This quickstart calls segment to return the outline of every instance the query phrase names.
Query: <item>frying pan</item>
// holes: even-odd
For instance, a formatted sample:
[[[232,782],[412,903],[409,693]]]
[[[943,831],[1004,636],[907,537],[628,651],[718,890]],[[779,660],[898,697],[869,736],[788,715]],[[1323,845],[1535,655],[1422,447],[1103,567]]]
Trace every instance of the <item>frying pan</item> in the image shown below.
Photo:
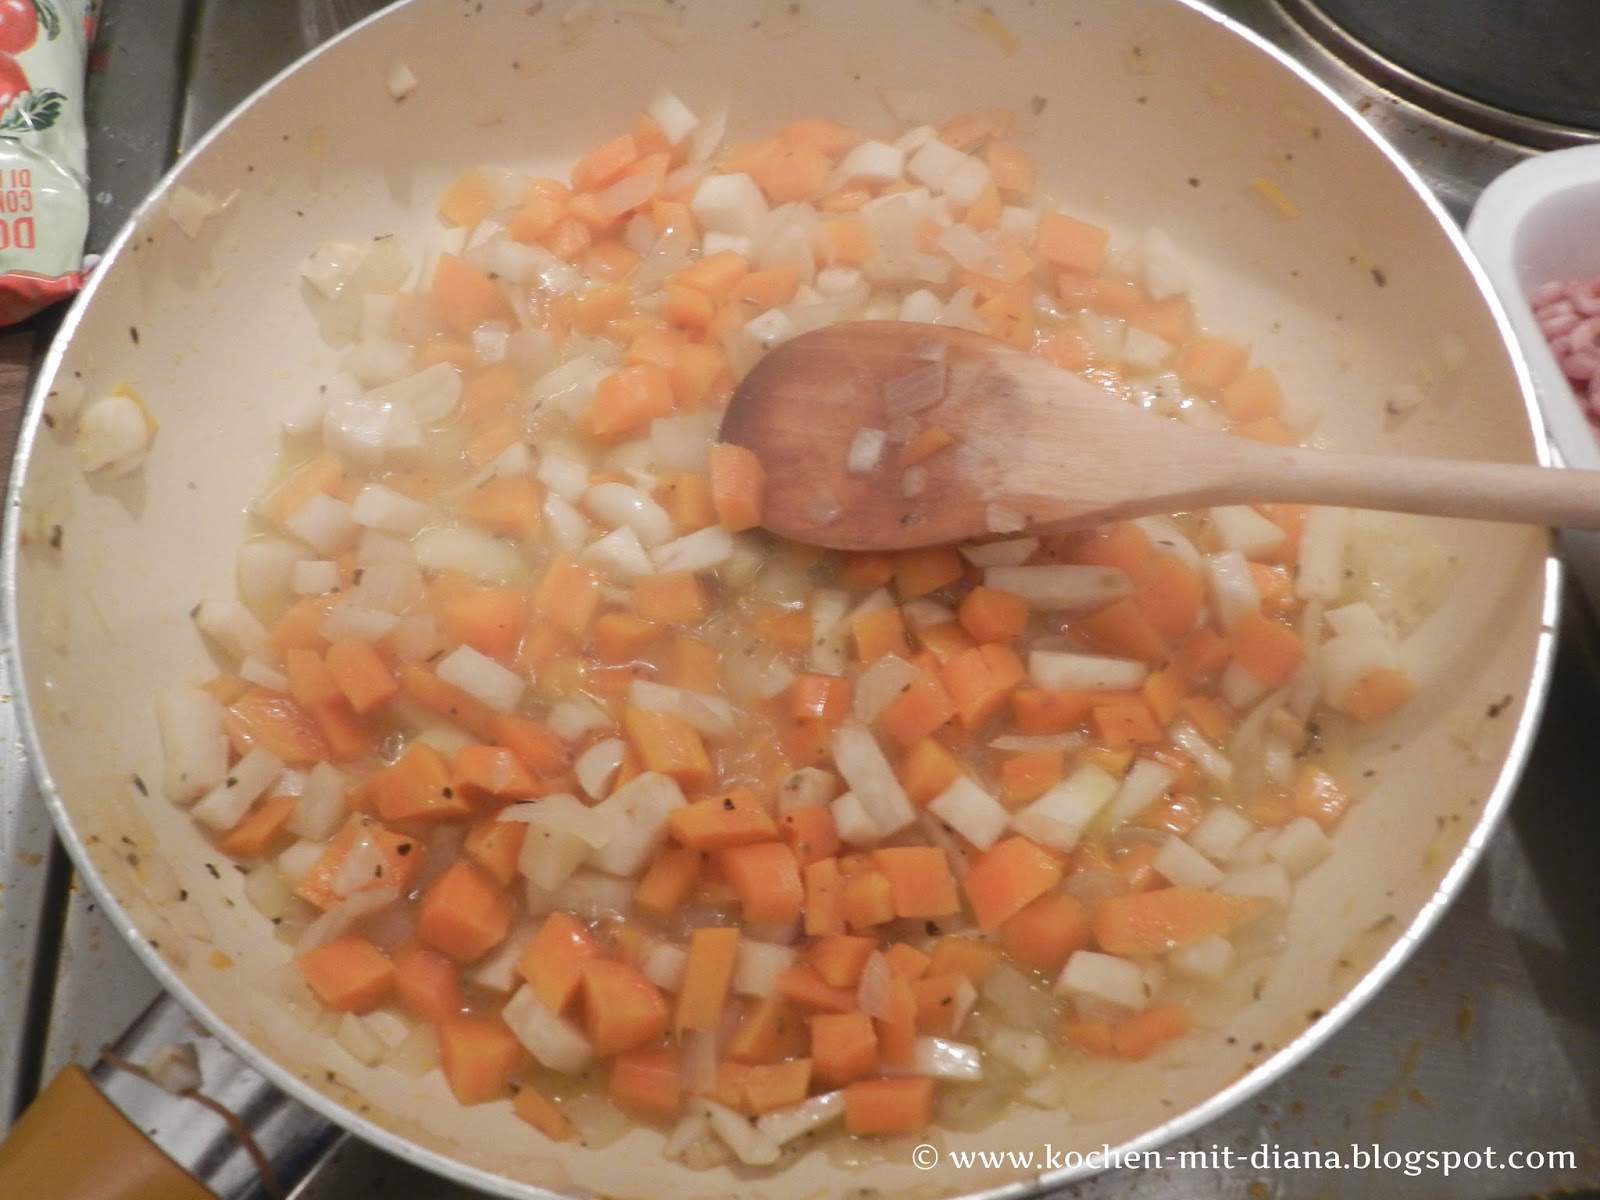
[[[339,352],[318,338],[295,267],[320,240],[396,234],[413,244],[432,223],[431,199],[465,166],[514,162],[553,175],[630,122],[662,86],[703,112],[728,102],[736,138],[814,115],[890,132],[885,100],[927,93],[941,115],[998,104],[1021,112],[1047,195],[1127,238],[1160,227],[1190,258],[1195,306],[1210,330],[1247,340],[1297,404],[1322,412],[1316,436],[1334,448],[1547,462],[1547,450],[1503,316],[1441,209],[1349,110],[1246,32],[1198,5],[1174,0],[1024,2],[604,0],[526,5],[410,0],[353,29],[268,86],[190,153],[123,230],[48,353],[20,442],[5,548],[5,617],[27,748],[51,812],[79,869],[145,963],[194,1015],[291,1095],[374,1143],[469,1185],[510,1196],[794,1197],[871,1188],[886,1194],[996,1194],[1037,1184],[1035,1176],[912,1168],[904,1147],[841,1157],[817,1148],[777,1175],[692,1170],[660,1160],[660,1133],[640,1127],[604,1150],[543,1142],[503,1106],[457,1107],[439,1079],[362,1066],[289,1013],[273,980],[290,955],[185,814],[160,798],[151,695],[160,685],[204,679],[214,668],[186,613],[200,598],[233,594],[233,550],[246,532],[245,509],[273,472],[282,406],[332,373]],[[1215,1116],[1293,1066],[1383,984],[1459,888],[1498,822],[1530,742],[1550,664],[1558,579],[1545,531],[1441,521],[1405,525],[1437,548],[1449,589],[1406,642],[1422,688],[1404,712],[1353,746],[1350,769],[1372,788],[1339,829],[1336,855],[1298,887],[1281,956],[1237,1014],[1189,1054],[1063,1112],[1017,1106],[984,1131],[939,1135],[946,1149],[1148,1149]],[[101,393],[130,384],[160,425],[144,469],[120,480],[84,477],[66,423],[45,421],[46,396]],[[178,185],[227,202],[198,232],[181,230],[167,208]],[[419,82],[402,100],[385,83],[399,63]],[[1104,1164],[1092,1156],[1047,1176],[1055,1184]],[[1395,570],[1415,562],[1400,540]]]

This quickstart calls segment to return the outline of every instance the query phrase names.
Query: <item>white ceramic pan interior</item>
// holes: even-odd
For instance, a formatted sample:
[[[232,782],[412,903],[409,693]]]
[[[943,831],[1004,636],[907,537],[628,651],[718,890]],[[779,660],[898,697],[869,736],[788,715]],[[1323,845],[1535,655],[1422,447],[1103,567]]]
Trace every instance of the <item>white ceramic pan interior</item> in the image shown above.
[[[439,1079],[366,1068],[287,1016],[268,981],[290,953],[242,896],[241,879],[149,782],[162,777],[150,701],[159,685],[202,680],[214,669],[186,614],[198,599],[232,594],[234,549],[246,531],[245,509],[273,473],[282,404],[327,379],[338,352],[319,341],[302,296],[296,265],[321,239],[420,234],[432,223],[432,198],[466,165],[505,162],[559,175],[583,151],[623,130],[663,86],[702,111],[730,103],[736,137],[814,115],[893,133],[883,89],[929,90],[948,114],[999,104],[1020,111],[1049,196],[1126,237],[1157,225],[1194,261],[1196,309],[1212,332],[1244,339],[1279,374],[1295,405],[1323,411],[1318,439],[1341,448],[1539,462],[1546,454],[1502,320],[1443,213],[1351,114],[1236,27],[1177,0],[968,4],[939,0],[526,4],[412,0],[359,27],[274,83],[185,158],[120,239],[73,312],[40,387],[135,388],[160,425],[146,469],[120,482],[85,481],[66,435],[30,417],[13,497],[10,618],[36,770],[73,853],[144,960],[209,1024],[263,1062],[275,1081],[385,1147],[488,1191],[654,1197],[968,1193],[1015,1182],[1007,1175],[913,1170],[898,1143],[851,1169],[817,1150],[777,1176],[693,1171],[659,1161],[660,1134],[640,1128],[608,1150],[553,1149],[501,1105],[460,1109]],[[1290,915],[1287,948],[1254,1001],[1186,1063],[1140,1076],[1140,1096],[1105,1116],[1088,1096],[1074,1113],[1019,1108],[984,1133],[940,1135],[947,1147],[1092,1149],[1152,1145],[1218,1113],[1293,1064],[1381,983],[1462,881],[1496,822],[1529,741],[1549,662],[1556,581],[1543,530],[1419,521],[1454,573],[1447,599],[1407,643],[1422,691],[1400,717],[1358,747],[1356,769],[1373,790],[1338,831],[1336,857],[1304,882]],[[166,200],[177,183],[228,202],[193,238],[168,218]],[[395,63],[408,64],[420,85],[401,102],[384,85]],[[1385,409],[1396,394],[1419,402],[1398,417]]]

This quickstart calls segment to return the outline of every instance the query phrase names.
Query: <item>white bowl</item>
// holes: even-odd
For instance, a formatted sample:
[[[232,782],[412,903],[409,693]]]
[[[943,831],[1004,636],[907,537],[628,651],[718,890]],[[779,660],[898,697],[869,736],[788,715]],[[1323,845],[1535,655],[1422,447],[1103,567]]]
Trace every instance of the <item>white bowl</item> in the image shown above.
[[[1494,179],[1481,195],[1467,223],[1467,237],[1502,301],[1530,369],[1539,406],[1560,461],[1570,467],[1600,471],[1600,438],[1555,358],[1533,314],[1529,296],[1545,282],[1600,276],[1600,143],[1552,151],[1526,160]],[[1565,531],[1560,539],[1564,559],[1592,604],[1600,609],[1600,533]]]

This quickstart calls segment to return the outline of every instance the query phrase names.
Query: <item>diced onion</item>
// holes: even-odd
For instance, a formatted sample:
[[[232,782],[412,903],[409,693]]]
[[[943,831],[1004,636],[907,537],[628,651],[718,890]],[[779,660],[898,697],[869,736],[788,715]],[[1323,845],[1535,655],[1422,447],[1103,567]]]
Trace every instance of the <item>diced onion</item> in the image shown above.
[[[510,713],[516,708],[526,687],[526,679],[470,646],[461,645],[437,662],[436,673],[440,679],[457,687],[499,713]]]
[[[987,587],[1016,594],[1027,600],[1032,608],[1043,610],[1072,610],[1094,608],[1132,593],[1132,583],[1127,574],[1118,568],[1075,564],[999,565],[985,567],[984,582]]]

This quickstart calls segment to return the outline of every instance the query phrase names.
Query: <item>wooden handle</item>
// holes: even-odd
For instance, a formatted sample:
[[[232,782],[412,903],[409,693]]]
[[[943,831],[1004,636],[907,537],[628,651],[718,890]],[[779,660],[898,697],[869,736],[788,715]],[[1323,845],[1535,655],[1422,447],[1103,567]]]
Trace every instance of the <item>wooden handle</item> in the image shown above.
[[[0,1146],[0,1195],[38,1200],[217,1200],[216,1194],[201,1185],[139,1131],[103,1094],[79,1066],[65,1067],[29,1107]]]
[[[1319,451],[1291,451],[1287,470],[1281,462],[1239,489],[1255,501],[1278,500],[1357,507],[1436,516],[1503,521],[1550,527],[1600,529],[1600,472],[1507,463],[1347,454]]]

